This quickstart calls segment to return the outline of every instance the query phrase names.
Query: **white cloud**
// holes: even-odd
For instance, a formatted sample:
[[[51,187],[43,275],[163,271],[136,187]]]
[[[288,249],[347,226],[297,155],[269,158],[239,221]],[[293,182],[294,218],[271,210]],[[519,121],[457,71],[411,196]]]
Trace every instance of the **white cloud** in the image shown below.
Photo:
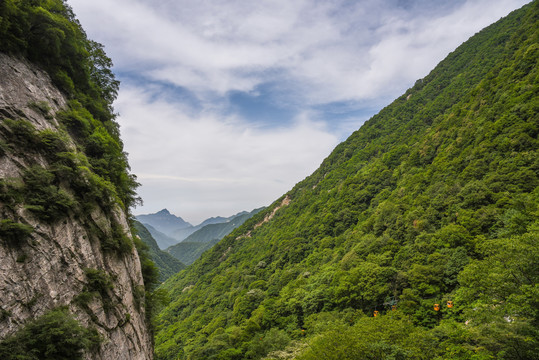
[[[324,124],[311,120],[307,113],[297,118],[291,126],[268,129],[260,129],[240,119],[207,112],[193,116],[184,115],[193,111],[159,100],[152,101],[153,94],[134,88],[123,88],[115,107],[121,112],[120,122],[122,133],[133,171],[143,185],[139,193],[145,199],[152,199],[144,211],[156,211],[165,207],[192,220],[202,220],[210,215],[230,215],[235,212],[269,204],[292,187],[297,182],[312,173],[338,142],[338,138],[327,131]],[[166,188],[173,189],[166,194],[158,195]]]
[[[168,81],[195,91],[202,97],[209,92],[225,93],[232,90],[248,91],[269,80],[263,71],[273,68],[285,69],[280,75],[286,77],[288,83],[295,82],[303,100],[312,103],[377,97],[390,90],[399,91],[429,70],[451,50],[475,32],[526,2],[522,0],[471,0],[453,8],[446,5],[442,8],[449,13],[426,12],[415,6],[408,11],[396,5],[396,1],[363,1],[348,6],[345,1],[290,1],[286,0],[246,1],[180,1],[159,3],[140,0],[92,1],[70,0],[85,25],[105,40],[119,67],[138,71],[155,80]]]

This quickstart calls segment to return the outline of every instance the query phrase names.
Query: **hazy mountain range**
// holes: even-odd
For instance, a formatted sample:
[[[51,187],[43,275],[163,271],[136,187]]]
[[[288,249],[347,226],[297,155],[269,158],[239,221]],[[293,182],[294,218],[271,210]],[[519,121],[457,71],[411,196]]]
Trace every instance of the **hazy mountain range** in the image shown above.
[[[199,224],[194,226],[180,217],[170,213],[166,208],[156,213],[136,216],[137,220],[142,223],[156,241],[159,247],[163,250],[182,242],[187,241],[193,243],[206,243],[218,240],[229,234],[234,229],[239,226],[250,217],[264,208],[260,208],[250,212],[244,211],[229,217],[222,217],[220,216],[208,218]],[[177,255],[181,252],[176,248],[170,252]],[[188,264],[192,262],[188,261],[184,264]]]

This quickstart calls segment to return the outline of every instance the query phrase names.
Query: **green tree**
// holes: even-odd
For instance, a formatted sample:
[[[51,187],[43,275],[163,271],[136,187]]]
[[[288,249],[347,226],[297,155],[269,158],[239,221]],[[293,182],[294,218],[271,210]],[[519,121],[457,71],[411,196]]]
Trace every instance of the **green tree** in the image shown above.
[[[72,360],[83,359],[83,352],[99,344],[100,340],[99,334],[94,330],[87,329],[81,326],[79,322],[75,320],[67,310],[63,308],[59,308],[49,312],[35,320],[31,321],[26,324],[16,333],[4,339],[0,344],[0,358],[7,360]]]

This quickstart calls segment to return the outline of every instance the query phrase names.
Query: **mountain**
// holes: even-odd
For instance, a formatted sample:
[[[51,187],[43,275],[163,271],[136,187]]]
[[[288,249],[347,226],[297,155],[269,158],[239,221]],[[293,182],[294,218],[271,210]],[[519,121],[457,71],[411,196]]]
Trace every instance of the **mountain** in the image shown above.
[[[165,249],[178,243],[179,242],[175,239],[171,237],[166,235],[152,226],[148,224],[144,224],[145,229],[150,233],[153,238],[157,243],[160,249]]]
[[[150,214],[137,215],[136,219],[143,224],[147,224],[151,226],[160,232],[170,237],[175,238],[173,235],[174,231],[181,229],[188,229],[193,227],[191,224],[185,221],[180,217],[178,217],[170,213],[166,208],[156,213]]]
[[[212,217],[205,220],[201,223],[195,226],[189,227],[191,228],[178,229],[173,232],[172,235],[174,238],[181,242],[185,241],[190,235],[194,233],[208,225],[215,224],[219,224],[228,222],[232,218],[236,216],[235,214],[234,216],[227,218],[219,216],[217,217]]]
[[[159,359],[417,359],[533,359],[539,352],[537,297],[539,274],[539,175],[539,1],[534,1],[473,36],[444,59],[433,71],[363,125],[325,159],[320,168],[263,211],[251,218],[205,253],[187,269],[167,280],[162,287],[170,292],[173,301],[160,313],[155,347]]]
[[[129,168],[112,106],[119,86],[111,70],[112,63],[99,43],[89,40],[69,7],[62,0],[7,1],[0,2],[0,331],[0,358],[5,360],[20,359],[126,359],[153,360],[152,322],[156,304],[152,292],[157,283],[153,264],[129,229],[129,208],[138,201],[135,191],[137,183]]]
[[[205,226],[211,224],[222,223],[228,221],[228,218],[220,217],[212,217],[203,221],[201,224],[194,226],[178,217],[170,213],[167,209],[165,209],[153,214],[137,215],[136,219],[146,226],[146,227],[158,243],[161,249],[165,249],[182,241],[190,235]]]
[[[145,225],[145,226],[157,242],[161,249],[165,249],[178,243],[185,240],[189,236],[207,225],[223,223],[229,222],[233,218],[243,213],[237,214],[228,218],[217,216],[219,217],[212,217],[205,220],[201,223],[195,226],[172,214],[166,209],[164,209],[156,213],[136,216],[136,219]]]
[[[202,226],[199,230],[188,236],[183,242],[209,242],[216,239],[221,239],[240,226],[247,220],[265,208],[260,208],[249,212],[242,212],[227,218],[221,218],[225,221],[217,222],[209,222],[205,221],[206,225]],[[171,248],[166,250],[171,252]]]
[[[135,220],[134,225],[137,234],[148,249],[150,257],[157,267],[159,271],[159,281],[162,282],[186,267],[185,265],[168,253],[161,250],[156,241],[152,236],[149,230],[144,225]]]
[[[201,224],[202,227],[190,235],[183,241],[166,249],[166,251],[180,261],[187,265],[191,264],[202,255],[202,253],[213,246],[220,240],[242,224],[251,217],[262,210],[264,208],[256,209],[251,212],[242,212],[228,218],[212,218],[205,221]]]

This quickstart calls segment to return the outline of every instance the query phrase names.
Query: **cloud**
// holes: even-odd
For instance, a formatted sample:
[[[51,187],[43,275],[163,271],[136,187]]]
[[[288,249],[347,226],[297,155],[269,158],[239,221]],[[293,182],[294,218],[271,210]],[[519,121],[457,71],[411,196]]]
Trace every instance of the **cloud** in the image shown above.
[[[138,0],[94,1],[70,0],[81,14],[90,13],[93,17],[83,18],[84,24],[100,22],[100,32],[119,67],[133,69],[155,81],[165,81],[190,89],[203,99],[209,93],[223,95],[230,91],[251,91],[261,84],[271,81],[287,84],[283,90],[287,97],[294,96],[301,102],[320,104],[334,101],[372,99],[391,91],[392,95],[425,74],[451,50],[475,32],[525,2],[521,0],[490,0],[460,1],[448,6],[447,2],[401,1],[364,1],[352,3],[345,1],[271,0],[249,1],[189,1],[159,2]],[[267,69],[279,69],[278,78]],[[97,24],[91,24],[90,28],[98,28]]]
[[[123,115],[119,118],[122,133],[133,171],[143,185],[139,193],[145,199],[153,199],[145,211],[155,211],[165,207],[191,219],[202,220],[209,214],[225,215],[260,206],[267,205],[317,168],[322,160],[336,145],[339,139],[327,131],[325,124],[314,120],[306,113],[299,115],[290,125],[268,129],[258,127],[234,116],[226,117],[219,113],[207,112],[189,115],[193,110],[155,98],[152,92],[125,86],[120,94],[115,108]],[[168,188],[173,189],[165,195],[159,193]]]

